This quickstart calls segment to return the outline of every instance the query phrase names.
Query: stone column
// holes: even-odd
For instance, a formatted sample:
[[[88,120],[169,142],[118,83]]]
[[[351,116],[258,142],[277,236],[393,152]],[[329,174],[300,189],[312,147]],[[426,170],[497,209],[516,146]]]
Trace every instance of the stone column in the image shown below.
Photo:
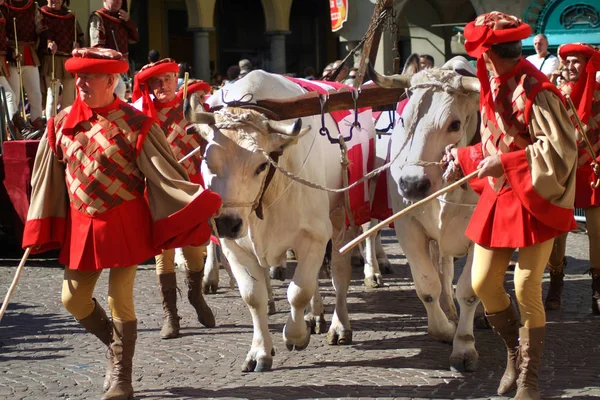
[[[265,33],[270,36],[270,72],[283,74],[286,73],[286,57],[285,36],[291,32],[287,31],[269,31]]]
[[[201,28],[192,28],[194,35],[194,64],[195,78],[204,80],[207,82],[211,82],[210,60],[210,53],[209,32],[213,29]]]

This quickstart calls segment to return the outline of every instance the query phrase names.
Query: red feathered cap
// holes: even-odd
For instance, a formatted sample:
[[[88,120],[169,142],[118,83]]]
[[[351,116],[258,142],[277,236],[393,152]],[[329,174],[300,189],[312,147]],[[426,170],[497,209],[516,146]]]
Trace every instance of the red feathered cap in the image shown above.
[[[596,72],[600,70],[600,50],[588,44],[582,43],[564,44],[558,48],[558,54],[563,63],[569,55],[579,55],[587,58],[587,63],[585,69],[580,75],[571,92],[570,96],[577,110],[577,114],[586,125],[591,115],[594,92],[597,86],[596,77]]]
[[[532,32],[532,28],[530,26],[514,16],[496,11],[478,16],[475,20],[467,24],[464,30],[464,35],[466,40],[465,47],[468,54],[473,57],[478,58],[490,48],[496,44],[521,40],[530,36]]]
[[[141,97],[143,97],[142,104],[142,112],[157,121],[158,116],[154,107],[152,99],[150,97],[150,92],[147,84],[146,83],[148,79],[167,73],[178,73],[179,69],[178,64],[172,58],[166,58],[156,62],[145,65],[141,69],[134,77],[134,87],[132,95],[132,102],[136,101]]]
[[[188,97],[193,93],[199,91],[204,91],[206,95],[211,93],[211,86],[206,82],[202,80],[189,80],[188,82],[187,93]],[[177,94],[178,97],[183,98],[183,92],[185,87],[181,86]]]
[[[67,60],[64,67],[70,72],[75,74],[79,73],[117,74],[127,72],[129,68],[128,62],[121,53],[111,49],[99,48],[75,48],[72,52],[72,57]]]

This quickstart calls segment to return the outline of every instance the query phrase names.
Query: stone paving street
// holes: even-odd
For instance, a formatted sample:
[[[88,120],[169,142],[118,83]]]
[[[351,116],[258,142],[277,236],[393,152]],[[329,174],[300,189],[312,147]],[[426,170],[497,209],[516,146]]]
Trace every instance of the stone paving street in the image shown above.
[[[394,237],[387,230],[384,242],[393,263],[394,274],[385,276],[385,288],[366,290],[362,284],[362,271],[355,267],[349,295],[349,306],[354,334],[352,346],[334,347],[325,345],[325,335],[315,335],[305,352],[288,352],[283,344],[281,332],[287,317],[286,282],[273,281],[278,313],[269,319],[277,350],[272,373],[242,373],[240,368],[252,339],[251,318],[236,289],[229,289],[227,275],[222,272],[220,292],[207,298],[217,317],[217,327],[209,330],[199,325],[185,296],[179,303],[184,337],[166,341],[158,338],[162,314],[153,265],[142,265],[138,272],[135,296],[139,322],[139,335],[134,364],[134,384],[137,399],[290,399],[361,398],[493,398],[505,364],[505,352],[500,339],[490,330],[476,330],[476,345],[480,355],[478,372],[464,374],[454,373],[448,369],[451,346],[428,338],[424,308],[414,292],[409,270]],[[100,399],[107,351],[63,310],[60,298],[62,272],[56,261],[36,258],[28,262],[4,319],[0,323],[0,399]],[[580,233],[569,235],[567,279],[562,310],[548,313],[548,336],[541,374],[542,394],[544,398],[566,398],[579,399],[600,397],[600,317],[593,317],[590,310],[590,277],[585,273],[588,268],[587,236]],[[4,298],[18,263],[18,255],[0,259],[0,295]],[[330,281],[320,280],[329,322],[333,310],[334,294]],[[97,291],[98,300],[106,307],[106,272],[101,279]],[[180,271],[178,276],[180,287],[184,286],[184,273]],[[512,286],[512,274],[508,274],[507,285]],[[548,285],[546,276],[544,294]]]

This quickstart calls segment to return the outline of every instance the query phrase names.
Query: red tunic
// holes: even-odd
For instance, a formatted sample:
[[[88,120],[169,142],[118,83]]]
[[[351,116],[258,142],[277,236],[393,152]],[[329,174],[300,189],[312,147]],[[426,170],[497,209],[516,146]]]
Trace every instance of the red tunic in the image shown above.
[[[475,171],[481,160],[490,155],[499,155],[505,173],[502,177],[477,180],[471,185],[481,196],[466,232],[467,237],[479,245],[495,248],[520,248],[543,242],[576,228],[572,209],[560,207],[543,198],[534,187],[525,149],[534,143],[528,130],[531,108],[536,97],[541,90],[549,90],[553,91],[557,90],[527,62],[523,59],[511,71],[504,75],[491,80],[494,113],[489,113],[485,106],[481,108],[481,129],[482,143],[464,148],[458,149],[459,163],[465,174]]]
[[[7,17],[8,22],[6,26],[6,34],[8,39],[14,47],[15,39],[13,18],[16,18],[16,23],[17,37],[19,45],[23,54],[23,66],[39,66],[39,61],[35,52],[36,43],[38,39],[38,35],[41,30],[41,26],[39,22],[39,10],[36,2],[32,0],[26,0],[22,1],[12,0],[8,6],[9,13]]]
[[[42,147],[51,148],[51,156],[64,164],[64,181],[57,183],[60,172],[49,170],[40,178],[34,178],[34,197],[49,195],[44,190],[58,196],[58,191],[66,188],[70,208],[62,219],[59,206],[56,211],[30,210],[23,240],[23,247],[33,247],[34,253],[61,247],[59,261],[71,269],[90,270],[136,265],[160,253],[161,249],[203,244],[210,238],[210,228],[206,220],[220,207],[220,197],[209,191],[204,191],[181,209],[165,218],[155,220],[144,193],[150,178],[142,173],[138,159],[149,130],[159,131],[158,127],[147,117],[117,98],[110,106],[93,110],[92,118],[77,125],[71,136],[63,133],[62,127],[70,110],[70,106],[49,122],[47,136],[48,146],[40,146],[36,160],[36,167],[43,171],[44,157],[48,158]],[[153,181],[152,186],[179,187],[176,182],[164,178],[159,182]],[[48,207],[48,203],[32,198],[32,208]],[[152,207],[162,207],[155,200]],[[38,219],[31,215],[47,215]]]
[[[592,157],[583,138],[578,132],[577,136],[578,152],[578,166],[576,176],[576,186],[575,207],[580,208],[596,207],[600,205],[600,188],[596,189],[592,188],[590,183],[595,182],[598,178],[594,173],[591,166]],[[593,95],[591,114],[586,127],[586,134],[591,143],[596,155],[599,160],[600,142],[600,84],[597,84]],[[573,85],[571,82],[561,87],[561,91],[566,95],[570,95]]]
[[[140,40],[137,28],[134,22],[130,19],[126,22],[120,19],[117,14],[103,8],[98,10],[91,14],[90,18],[98,18],[100,22],[98,34],[98,43],[92,43],[92,47],[102,47],[117,50],[127,57],[129,43],[136,43]]]
[[[154,99],[154,106],[158,114],[159,124],[164,132],[167,139],[177,160],[180,160],[192,151],[200,146],[202,139],[198,134],[187,134],[185,129],[188,123],[183,114],[183,101],[177,96],[173,101],[166,103],[160,103]],[[197,152],[191,157],[184,161],[182,165],[186,170],[192,182],[204,185],[200,170],[203,153]]]
[[[43,25],[46,29],[43,35],[41,35],[43,40],[40,46],[45,46],[50,41],[54,41],[57,46],[57,55],[71,56],[75,39],[75,15],[69,10],[63,7],[60,11],[56,11],[47,6],[40,7]],[[83,47],[83,33],[78,29],[77,40],[80,46]]]

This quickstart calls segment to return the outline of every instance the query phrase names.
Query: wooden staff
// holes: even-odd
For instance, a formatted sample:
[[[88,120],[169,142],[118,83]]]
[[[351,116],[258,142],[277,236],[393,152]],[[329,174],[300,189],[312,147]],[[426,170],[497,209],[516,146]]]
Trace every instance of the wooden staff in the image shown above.
[[[580,118],[574,105],[569,95],[566,96],[567,103],[569,107],[573,113],[576,126],[584,140],[592,158],[591,164],[594,171],[597,169],[593,167],[598,164],[596,160],[596,154],[592,145],[584,129],[583,123]],[[595,189],[600,186],[600,177],[597,177],[596,181],[590,182],[590,186]]]
[[[188,84],[189,76],[189,72],[185,72],[184,76],[183,91],[183,96],[184,102],[186,98],[187,99]]]
[[[0,321],[1,321],[9,303],[11,297],[15,289],[21,274],[24,266],[29,256],[31,251],[31,247],[28,247],[25,252],[18,267],[14,278],[12,283],[2,304],[0,311]]]
[[[446,187],[439,190],[425,198],[415,203],[393,215],[370,229],[348,243],[340,249],[340,253],[343,255],[356,246],[361,242],[365,240],[370,236],[375,234],[380,230],[384,228],[397,219],[407,214],[415,209],[428,203],[442,195],[453,190],[477,176],[481,169],[477,169],[466,176]]]
[[[23,84],[22,71],[22,67],[19,58],[20,55],[18,43],[18,39],[16,23],[16,18],[13,18],[14,32],[16,52],[16,58],[17,68],[19,76],[20,91],[21,95],[22,115],[23,119],[26,120],[25,101]]]

